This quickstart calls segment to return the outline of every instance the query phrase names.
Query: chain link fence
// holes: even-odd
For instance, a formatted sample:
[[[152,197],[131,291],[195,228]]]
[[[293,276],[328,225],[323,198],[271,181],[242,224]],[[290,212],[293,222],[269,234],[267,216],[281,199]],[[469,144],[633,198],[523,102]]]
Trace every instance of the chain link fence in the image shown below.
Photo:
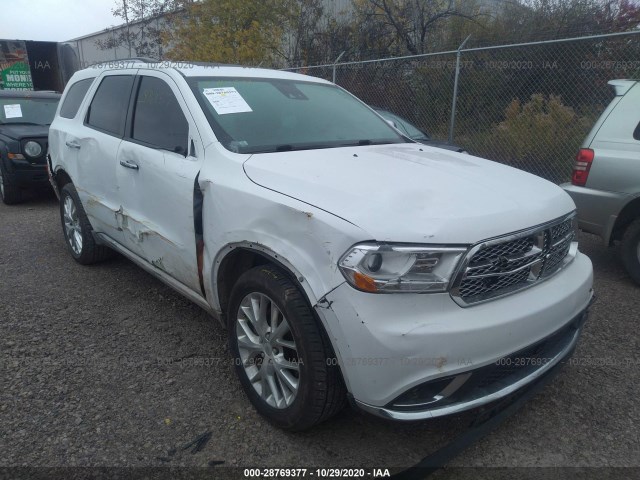
[[[613,89],[606,84],[609,80],[625,78],[640,80],[640,30],[628,33],[492,47],[474,48],[416,56],[306,67],[291,70],[334,81],[369,104],[389,111],[406,119],[437,140],[448,140],[464,148],[472,154],[505,163],[559,183],[570,180],[574,157],[582,142],[599,116],[613,98]],[[452,116],[455,90],[456,108]]]

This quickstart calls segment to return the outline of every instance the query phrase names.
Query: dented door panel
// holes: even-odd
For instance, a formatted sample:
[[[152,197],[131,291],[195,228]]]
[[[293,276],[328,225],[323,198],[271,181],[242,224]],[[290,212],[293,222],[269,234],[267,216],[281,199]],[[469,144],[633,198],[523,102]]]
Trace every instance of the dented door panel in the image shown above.
[[[119,162],[129,162],[138,166],[137,170],[119,166],[117,174],[121,204],[116,212],[116,217],[123,236],[123,243],[125,247],[193,290],[200,291],[197,267],[195,234],[193,212],[193,186],[201,164],[196,158],[184,156],[170,152],[164,152],[124,140],[119,153]]]
[[[76,167],[77,172],[71,177],[75,179],[75,185],[85,210],[95,231],[107,235],[117,241],[123,240],[121,234],[115,212],[118,208],[118,194],[116,180],[116,159],[122,140],[116,137],[95,131],[92,138],[80,138],[76,140],[80,145],[78,160]]]
[[[60,118],[57,122],[57,128],[51,130],[51,154],[57,172],[61,169],[65,170],[72,180],[75,186],[84,208],[92,224],[94,231],[106,234],[119,242],[121,238],[114,212],[117,208],[116,159],[121,139],[101,132],[84,127],[81,122],[67,119]]]
[[[202,291],[199,278],[194,219],[194,184],[204,158],[200,136],[184,98],[173,79],[161,72],[147,72],[137,78],[132,101],[133,109],[131,123],[118,155],[117,180],[121,204],[117,213],[118,225],[122,232],[124,246],[143,259],[200,295]]]

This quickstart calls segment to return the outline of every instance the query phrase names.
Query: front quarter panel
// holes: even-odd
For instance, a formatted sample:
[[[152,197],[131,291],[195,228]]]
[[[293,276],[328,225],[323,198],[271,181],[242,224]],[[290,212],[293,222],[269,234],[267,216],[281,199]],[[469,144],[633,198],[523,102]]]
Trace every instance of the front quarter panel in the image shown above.
[[[205,269],[204,276],[205,290],[212,308],[217,312],[221,311],[215,279],[221,262],[234,248],[241,246],[255,250],[288,267],[296,275],[312,306],[327,293],[345,281],[338,267],[339,259],[354,243],[369,239],[363,230],[336,216],[307,204],[257,185],[249,180],[242,167],[243,156],[224,151],[220,144],[212,144],[208,150],[207,159],[200,174],[199,183],[204,196],[203,205],[204,260]]]

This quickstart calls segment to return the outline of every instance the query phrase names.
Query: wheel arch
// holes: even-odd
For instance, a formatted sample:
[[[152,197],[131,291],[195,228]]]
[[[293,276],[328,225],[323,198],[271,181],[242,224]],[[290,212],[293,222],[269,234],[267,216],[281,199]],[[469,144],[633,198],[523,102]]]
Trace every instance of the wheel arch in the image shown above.
[[[325,317],[319,314],[317,308],[319,300],[313,292],[309,283],[299,271],[284,257],[265,246],[255,242],[239,242],[229,244],[218,254],[212,272],[214,301],[219,311],[219,319],[223,325],[226,325],[228,304],[232,288],[239,277],[245,272],[259,265],[272,264],[284,271],[299,289],[306,300],[313,315],[319,327],[323,332],[333,355],[338,359],[339,374],[347,389],[350,393],[350,385],[344,371],[342,357],[331,334]]]
[[[621,240],[627,227],[637,218],[640,218],[640,197],[639,195],[625,205],[618,215],[612,229],[608,244],[610,245],[615,241]]]
[[[0,136],[0,164],[4,164],[5,161],[8,162],[7,154],[8,154],[9,149],[7,144]]]
[[[59,192],[66,184],[70,183],[74,184],[69,174],[62,167],[58,167],[53,174],[52,177],[57,186]]]
[[[312,308],[317,304],[317,299],[309,284],[301,273],[284,257],[265,246],[255,242],[239,242],[226,245],[220,252],[216,258],[212,272],[212,283],[215,297],[214,303],[220,311],[223,317],[226,313],[231,291],[238,278],[245,272],[254,267],[265,264],[273,264],[285,272],[299,288]]]

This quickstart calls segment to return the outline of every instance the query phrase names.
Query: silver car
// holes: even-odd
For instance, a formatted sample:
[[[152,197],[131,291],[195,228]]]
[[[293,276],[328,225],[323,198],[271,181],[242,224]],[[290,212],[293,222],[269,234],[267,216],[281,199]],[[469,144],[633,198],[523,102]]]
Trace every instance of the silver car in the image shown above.
[[[630,276],[640,285],[640,82],[628,80],[613,80],[608,83],[614,88],[616,96],[598,120],[585,140],[577,156],[571,184],[561,185],[571,196],[577,205],[579,226],[584,231],[599,235],[607,246],[620,242],[622,260]]]

